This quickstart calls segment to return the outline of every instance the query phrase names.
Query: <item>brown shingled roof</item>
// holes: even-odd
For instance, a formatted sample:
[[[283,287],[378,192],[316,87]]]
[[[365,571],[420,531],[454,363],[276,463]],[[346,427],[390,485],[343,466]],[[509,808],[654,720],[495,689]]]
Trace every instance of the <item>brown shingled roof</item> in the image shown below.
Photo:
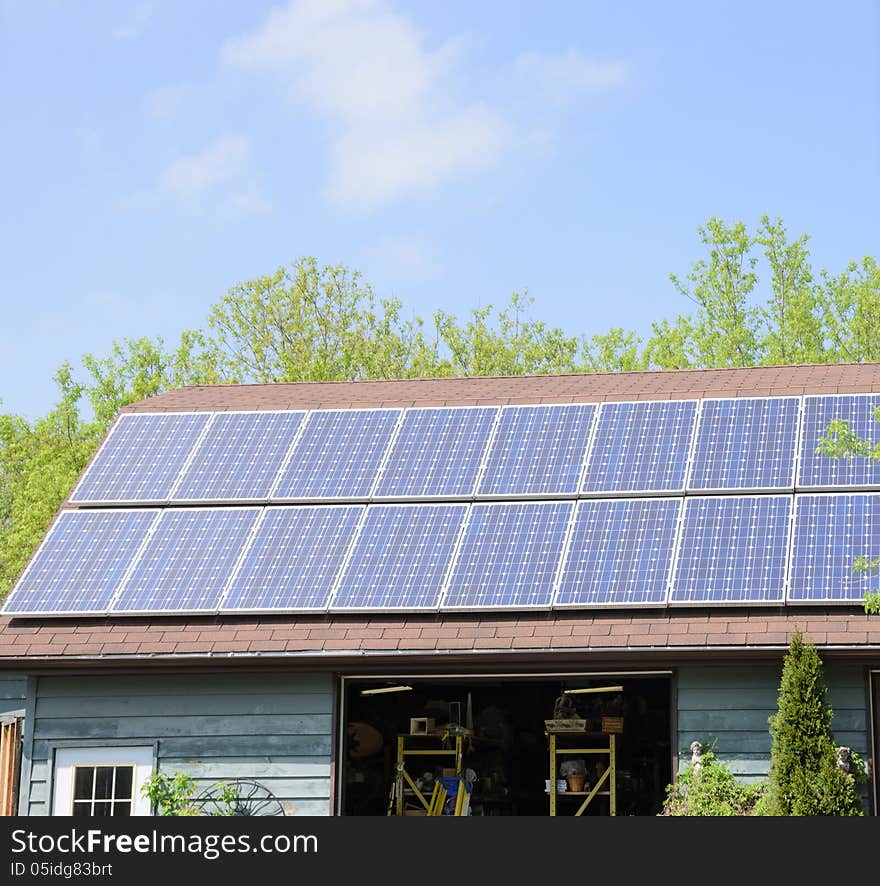
[[[498,377],[437,378],[369,381],[194,386],[182,388],[124,408],[126,412],[145,412],[191,410],[239,411],[244,410],[438,406],[451,405],[485,405],[533,403],[598,402],[608,400],[645,400],[723,397],[880,392],[880,363],[865,364],[817,365],[689,370]]]
[[[361,617],[301,616],[152,617],[131,619],[0,619],[0,666],[63,659],[122,661],[135,658],[211,661],[232,657],[287,658],[306,655],[345,659],[391,655],[424,656],[473,655],[499,652],[572,653],[594,656],[620,653],[657,654],[725,650],[729,652],[770,651],[787,647],[797,627],[822,650],[844,647],[851,652],[880,654],[880,620],[848,609],[827,608],[750,610],[734,609],[609,612],[574,612],[440,616],[404,614]]]

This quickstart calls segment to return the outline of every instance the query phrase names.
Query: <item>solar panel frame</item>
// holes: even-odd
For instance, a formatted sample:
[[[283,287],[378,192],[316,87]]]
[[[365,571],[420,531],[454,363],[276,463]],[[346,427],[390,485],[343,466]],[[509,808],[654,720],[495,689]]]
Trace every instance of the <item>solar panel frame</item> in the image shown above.
[[[853,596],[825,596],[821,597],[803,596],[793,596],[794,589],[798,522],[799,511],[811,500],[827,501],[856,498],[876,503],[878,513],[875,534],[880,543],[880,491],[848,491],[822,492],[796,495],[792,517],[792,542],[790,552],[788,578],[786,589],[785,605],[790,605],[796,607],[818,605],[851,606],[863,604],[865,591],[877,591],[877,572],[864,573],[864,581],[872,584],[853,591]],[[865,546],[873,549],[862,551],[853,551],[851,559],[848,565],[852,566],[857,556],[866,556],[872,558],[880,555],[880,544],[868,540]]]
[[[798,446],[800,438],[800,431],[803,398],[799,396],[764,396],[754,397],[701,398],[695,427],[693,445],[686,478],[686,494],[714,495],[718,494],[794,492],[798,464]],[[700,437],[707,419],[707,404],[721,403],[740,404],[771,401],[790,402],[795,408],[794,422],[792,426],[791,457],[791,467],[787,481],[784,485],[771,486],[763,485],[740,486],[696,485],[693,477],[697,466],[697,456],[701,442]]]
[[[795,497],[792,493],[778,493],[776,494],[730,494],[690,496],[685,497],[680,519],[679,530],[670,577],[669,590],[667,597],[667,608],[704,607],[714,608],[725,607],[777,607],[784,604],[788,574],[788,568],[791,550],[793,501]],[[707,598],[685,599],[675,599],[676,585],[682,560],[681,555],[687,522],[688,511],[708,501],[730,502],[737,500],[747,500],[757,502],[776,500],[787,502],[788,512],[784,519],[786,527],[785,552],[782,557],[782,574],[779,595],[772,599],[721,599],[715,600]]]
[[[663,497],[674,497],[685,494],[688,473],[690,466],[700,404],[700,399],[681,399],[677,400],[651,400],[605,401],[600,404],[593,435],[585,457],[585,461],[578,498],[613,498],[658,496]],[[661,411],[664,407],[681,406],[685,412],[692,407],[693,415],[690,419],[690,428],[683,448],[683,464],[680,470],[681,482],[676,485],[651,487],[615,488],[611,485],[591,485],[590,475],[593,459],[598,456],[597,443],[602,433],[603,416],[614,408],[625,406],[642,408],[649,412],[653,407]]]
[[[298,435],[277,475],[270,491],[269,500],[270,504],[316,504],[324,502],[337,503],[367,503],[372,500],[373,493],[387,461],[407,409],[398,407],[382,407],[376,408],[358,407],[350,409],[331,409],[309,410]],[[311,430],[312,422],[314,417],[342,413],[346,414],[363,413],[398,414],[381,457],[377,462],[374,475],[369,485],[362,494],[312,495],[282,495],[279,491],[291,461],[298,457],[300,450]]]
[[[277,483],[282,470],[286,465],[297,442],[302,434],[310,411],[302,409],[290,410],[239,410],[210,413],[213,418],[196,444],[187,461],[178,474],[166,503],[176,505],[204,505],[208,506],[226,503],[267,504],[270,500],[271,492]],[[302,419],[291,438],[281,459],[268,484],[267,494],[252,496],[241,495],[194,497],[179,496],[180,488],[193,466],[201,451],[209,446],[211,434],[225,417],[246,415],[262,416],[271,415],[301,415]]]
[[[676,543],[680,533],[684,503],[684,497],[676,496],[648,496],[640,498],[601,498],[581,499],[577,502],[574,517],[571,524],[570,537],[560,562],[552,604],[554,610],[630,609],[635,608],[656,609],[665,608],[668,604],[669,592],[676,551]],[[630,508],[640,503],[651,505],[666,503],[675,508],[675,524],[672,531],[662,600],[625,600],[621,601],[605,600],[595,600],[575,602],[559,602],[564,576],[571,560],[574,541],[578,528],[579,516],[592,506],[611,508],[617,506],[625,509]]]
[[[146,540],[117,591],[110,607],[109,614],[114,617],[140,616],[154,614],[179,616],[188,615],[207,615],[216,614],[230,577],[236,568],[254,532],[256,526],[264,509],[260,505],[223,506],[200,506],[178,507],[160,509],[160,517],[153,524]],[[148,608],[119,608],[119,604],[129,589],[132,578],[147,554],[149,543],[163,527],[162,523],[163,519],[173,519],[184,513],[254,513],[254,518],[244,535],[237,552],[231,557],[226,578],[216,592],[217,605],[198,607],[192,606],[174,609],[164,605],[152,606]],[[156,593],[155,585],[152,594]]]
[[[346,558],[340,570],[328,604],[327,611],[333,613],[356,613],[437,612],[449,572],[468,520],[470,508],[468,503],[451,501],[439,502],[379,502],[365,506],[363,516],[357,529]],[[448,509],[461,512],[461,520],[454,533],[455,537],[451,546],[449,561],[443,569],[436,595],[437,603],[433,605],[410,605],[394,606],[371,604],[344,606],[338,603],[344,582],[347,577],[371,513],[387,512],[391,509],[426,509]]]
[[[519,404],[502,406],[483,458],[483,465],[478,476],[474,500],[479,501],[508,500],[513,501],[524,501],[558,499],[573,499],[578,497],[586,461],[597,422],[600,403],[582,403],[540,404]],[[585,422],[587,426],[577,465],[577,472],[568,489],[560,488],[540,490],[498,491],[498,483],[491,489],[487,489],[487,478],[506,416],[524,412],[530,410],[539,410],[588,413]]]
[[[811,394],[803,396],[801,424],[801,434],[798,447],[798,461],[795,487],[796,491],[811,492],[850,490],[854,491],[863,490],[869,491],[880,489],[880,463],[872,463],[872,469],[875,474],[874,479],[866,481],[852,480],[843,482],[832,479],[828,482],[807,482],[804,473],[816,458],[816,465],[826,465],[829,472],[833,474],[852,472],[851,459],[837,459],[807,451],[808,447],[814,447],[818,438],[813,436],[810,424],[810,407],[812,403],[822,400],[851,400],[857,403],[865,402],[869,407],[880,406],[880,393],[857,393],[853,394]],[[875,440],[880,440],[880,423],[868,418],[870,430],[867,436]],[[866,435],[855,426],[853,430],[863,436]],[[827,418],[821,429],[822,430],[832,418]]]
[[[575,512],[576,501],[569,499],[475,502],[470,507],[467,519],[462,529],[457,549],[450,564],[440,601],[440,612],[491,611],[501,612],[508,611],[549,611],[555,594],[559,573],[559,565],[570,535]],[[495,508],[502,509],[558,508],[565,517],[561,543],[554,563],[546,602],[526,603],[502,603],[498,604],[470,603],[459,604],[448,602],[454,574],[460,563],[467,536],[473,522],[474,513]]]
[[[467,405],[469,406],[427,406],[406,408],[397,428],[395,436],[388,449],[385,462],[377,478],[369,500],[379,503],[412,503],[444,501],[455,502],[470,501],[474,499],[476,489],[486,458],[490,442],[493,438],[500,416],[501,406]],[[473,482],[462,492],[432,492],[428,493],[390,492],[383,491],[383,485],[388,475],[388,465],[395,459],[395,450],[404,432],[408,417],[415,413],[425,414],[432,412],[461,412],[465,411],[484,411],[491,423],[473,469]]]
[[[300,613],[322,613],[327,611],[331,595],[345,565],[364,518],[365,504],[350,504],[328,503],[330,504],[274,505],[264,507],[231,574],[219,603],[218,610],[219,614],[263,614],[295,612]],[[345,551],[335,567],[322,605],[315,605],[233,606],[229,605],[230,598],[242,576],[245,566],[255,547],[266,522],[273,514],[314,514],[322,512],[328,515],[348,511],[354,520],[351,538],[345,543]]]
[[[45,617],[102,617],[108,614],[114,598],[132,566],[137,560],[161,513],[159,508],[141,507],[122,510],[100,508],[92,509],[62,509],[58,514],[29,560],[25,568],[4,600],[0,615],[10,617],[36,618]],[[68,519],[75,520],[79,514],[100,515],[105,516],[139,513],[151,514],[153,518],[150,522],[129,563],[123,570],[108,598],[107,605],[99,609],[78,608],[68,609],[21,609],[9,605],[15,601],[19,589],[31,575],[46,547],[53,542],[62,520]]]
[[[144,507],[167,505],[171,491],[176,485],[180,475],[186,468],[195,451],[212,424],[214,413],[206,411],[176,411],[160,413],[151,412],[135,413],[123,413],[119,415],[83,472],[65,503],[79,507],[94,507],[124,505],[136,505]],[[80,491],[90,480],[93,474],[100,466],[102,457],[115,442],[117,436],[122,433],[121,428],[125,425],[175,416],[205,418],[204,424],[196,434],[177,472],[167,480],[167,491],[165,495],[137,498],[80,498]]]

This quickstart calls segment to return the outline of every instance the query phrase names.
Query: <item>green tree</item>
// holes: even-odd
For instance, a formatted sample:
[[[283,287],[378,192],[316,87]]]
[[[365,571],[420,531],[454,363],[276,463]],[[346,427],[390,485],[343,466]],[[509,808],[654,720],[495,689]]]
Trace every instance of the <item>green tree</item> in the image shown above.
[[[827,692],[822,673],[822,663],[815,645],[805,641],[799,630],[794,636],[784,661],[778,699],[778,712],[770,718],[770,733],[772,738],[771,759],[767,799],[762,805],[765,814],[789,816],[844,815],[862,815],[861,804],[853,775],[842,771],[837,765],[837,753],[831,730],[833,713],[826,700]]]
[[[534,300],[526,293],[514,293],[508,305],[496,311],[493,306],[473,310],[465,323],[453,315],[442,311],[435,312],[434,319],[439,345],[437,364],[438,374],[459,376],[512,375],[570,372],[578,369],[577,354],[580,343],[577,337],[569,337],[560,329],[529,318],[528,311]]]
[[[437,365],[436,348],[426,341],[420,320],[402,320],[402,303],[396,299],[379,299],[358,273],[341,265],[320,267],[314,258],[300,259],[289,268],[281,267],[272,275],[241,283],[231,288],[210,311],[208,321],[217,357],[217,370],[223,377],[242,381],[279,382],[400,378],[428,374]]]

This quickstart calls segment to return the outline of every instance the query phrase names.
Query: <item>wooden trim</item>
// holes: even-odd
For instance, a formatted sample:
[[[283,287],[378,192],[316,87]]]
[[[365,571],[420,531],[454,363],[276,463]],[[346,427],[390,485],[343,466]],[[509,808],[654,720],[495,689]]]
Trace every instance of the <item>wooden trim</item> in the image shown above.
[[[21,743],[21,729],[22,719],[16,717],[0,724],[0,816],[13,816],[17,807],[18,792],[20,781]]]

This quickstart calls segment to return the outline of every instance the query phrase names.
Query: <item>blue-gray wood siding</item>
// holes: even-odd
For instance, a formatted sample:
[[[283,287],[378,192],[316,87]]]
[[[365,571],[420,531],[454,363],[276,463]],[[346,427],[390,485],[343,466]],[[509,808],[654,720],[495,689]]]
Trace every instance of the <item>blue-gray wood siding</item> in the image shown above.
[[[332,738],[333,682],[330,673],[302,675],[262,674],[41,676],[36,682],[32,736],[23,753],[30,759],[29,783],[21,793],[21,814],[44,815],[51,811],[50,771],[53,750],[57,745],[139,743],[146,746],[158,741],[158,768],[162,773],[185,772],[195,777],[200,789],[222,779],[249,778],[260,782],[279,798],[289,815],[325,815],[330,813],[330,767]]]
[[[705,745],[715,743],[714,752],[741,780],[752,782],[765,778],[769,770],[771,742],[768,719],[777,709],[781,666],[755,666],[739,667],[718,665],[680,668],[678,675],[677,698],[679,769],[683,769],[690,760],[689,744],[696,739]],[[865,758],[868,752],[867,692],[864,666],[832,663],[824,667],[829,703],[833,711],[832,729],[836,744],[850,746]]]
[[[12,673],[0,673],[0,714],[13,711],[21,710],[25,708],[27,678],[24,674]]]

